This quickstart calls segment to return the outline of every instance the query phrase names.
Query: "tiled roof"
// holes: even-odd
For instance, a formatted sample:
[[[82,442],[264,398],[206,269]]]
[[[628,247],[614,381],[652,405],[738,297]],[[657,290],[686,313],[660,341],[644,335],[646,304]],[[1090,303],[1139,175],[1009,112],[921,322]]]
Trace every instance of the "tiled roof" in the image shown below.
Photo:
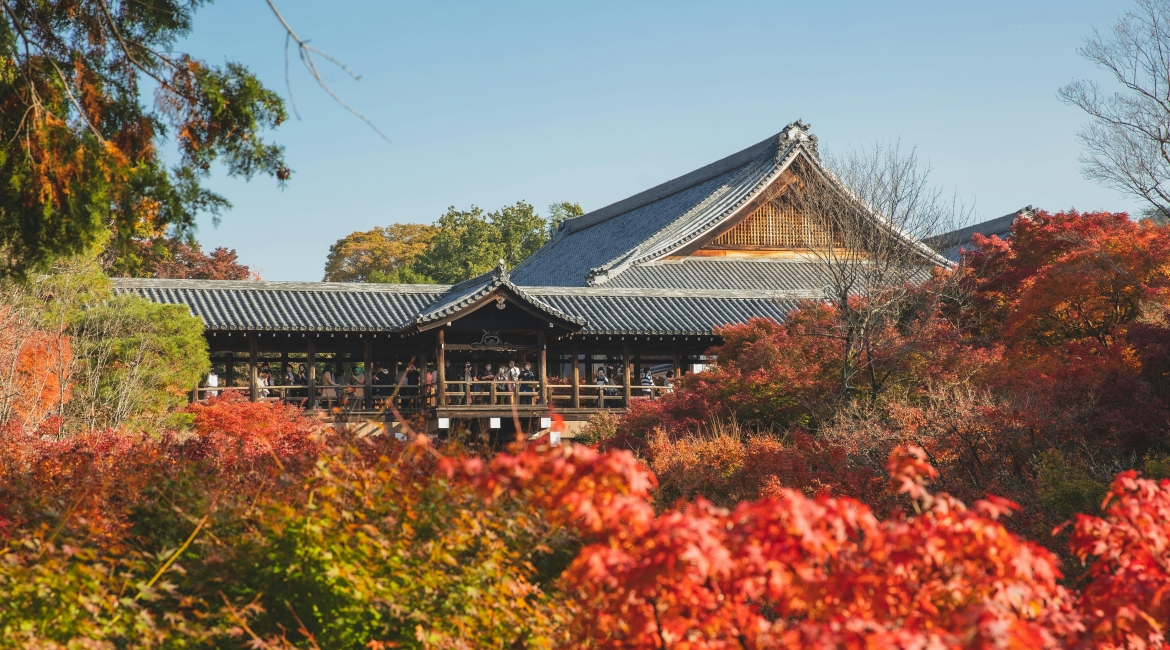
[[[585,321],[562,311],[535,298],[511,282],[501,259],[500,266],[489,272],[451,287],[447,294],[427,307],[414,320],[412,324],[418,326],[451,316],[468,307],[485,297],[502,288],[506,289],[534,307],[558,318],[580,326],[584,325]]]
[[[464,283],[455,286],[322,283],[247,282],[197,280],[113,279],[117,292],[135,294],[156,302],[185,305],[212,330],[287,331],[353,331],[398,332],[421,323],[453,314],[494,290],[504,288],[550,314],[583,325],[583,334],[661,334],[692,335],[709,334],[716,326],[744,322],[752,317],[782,318],[807,291],[745,291],[592,287],[518,287],[496,276],[488,282]]]
[[[728,218],[780,174],[800,151],[816,157],[816,137],[808,134],[806,125],[797,121],[776,135],[714,163],[634,196],[565,222],[553,240],[514,269],[512,278],[521,285],[585,286],[589,284],[602,284],[621,273],[629,264],[647,260],[683,245]]]
[[[821,263],[813,261],[787,260],[757,260],[689,258],[677,261],[665,261],[631,266],[604,286],[611,287],[632,287],[701,289],[808,291],[810,296],[819,295],[826,282]]]
[[[532,292],[542,300],[564,311],[582,316],[588,323],[581,333],[588,334],[652,334],[695,335],[710,334],[715,328],[723,325],[743,323],[754,317],[781,319],[797,305],[797,300],[762,295],[733,297],[712,292],[689,292],[673,290],[656,295],[642,290],[626,293],[587,291],[579,293],[542,293],[546,288],[537,288]]]
[[[584,286],[592,268],[600,267],[630,251],[631,247],[651,237],[699,205],[715,191],[722,187],[740,170],[736,169],[707,180],[677,193],[581,229],[564,229],[551,241],[514,269],[511,276],[518,285]]]
[[[715,231],[761,195],[797,158],[804,157],[825,180],[853,199],[879,224],[919,253],[928,264],[947,264],[946,260],[890,222],[863,202],[819,163],[816,137],[808,133],[808,126],[797,120],[776,135],[717,162],[629,198],[565,222],[551,241],[515,268],[513,278],[518,285],[601,286],[613,282],[639,265],[661,260]],[[641,279],[621,282],[625,286],[632,286]]]
[[[116,291],[137,294],[157,302],[187,305],[212,330],[359,331],[403,332],[433,327],[484,300],[494,292],[506,292],[540,311],[592,333],[704,334],[721,325],[743,322],[754,316],[781,318],[800,300],[822,298],[824,284],[818,263],[808,260],[688,258],[676,262],[668,257],[714,231],[753,201],[800,155],[845,193],[853,194],[819,164],[816,139],[799,120],[774,136],[722,160],[597,211],[566,221],[552,240],[508,274],[503,267],[455,286],[116,279]],[[903,239],[933,265],[947,262],[863,204],[876,221]]]
[[[112,280],[116,292],[136,294],[158,303],[183,304],[204,321],[206,328],[216,330],[345,331],[399,331],[412,321],[418,313],[437,300],[450,288],[445,285],[393,285],[346,283],[314,283],[137,279],[116,278]]]
[[[1010,234],[1010,230],[1016,219],[1031,214],[1032,207],[1028,206],[1010,214],[977,224],[925,239],[924,243],[930,246],[951,261],[958,261],[961,248],[972,248],[971,240],[976,233],[989,237],[994,235],[1004,239]]]

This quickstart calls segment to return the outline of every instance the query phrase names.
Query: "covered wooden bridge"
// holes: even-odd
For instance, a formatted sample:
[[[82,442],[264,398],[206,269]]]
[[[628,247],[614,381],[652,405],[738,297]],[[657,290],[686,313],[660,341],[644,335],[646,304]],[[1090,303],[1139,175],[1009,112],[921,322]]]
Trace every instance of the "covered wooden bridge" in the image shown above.
[[[703,353],[718,340],[711,330],[724,322],[741,322],[752,316],[783,317],[793,302],[752,291],[735,298],[697,290],[580,289],[556,287],[522,288],[512,283],[503,269],[456,286],[116,279],[117,288],[160,302],[184,304],[204,320],[216,382],[192,388],[192,400],[235,390],[251,399],[289,401],[312,409],[337,410],[342,417],[390,419],[422,415],[434,428],[473,426],[511,428],[516,415],[527,429],[539,428],[551,407],[569,421],[582,421],[599,409],[621,412],[635,399],[656,399],[671,389],[672,378],[700,368],[707,361]],[[531,368],[531,376],[515,380],[504,371],[511,365]],[[643,370],[653,377],[653,385],[643,386]]]
[[[215,378],[192,391],[193,399],[236,389],[255,399],[282,399],[347,417],[390,419],[408,415],[426,419],[431,429],[465,426],[510,428],[515,415],[526,430],[536,430],[552,408],[568,420],[581,422],[600,409],[625,410],[636,399],[656,399],[670,390],[670,378],[701,369],[722,325],[745,322],[753,317],[781,319],[801,300],[823,297],[824,268],[814,249],[832,236],[794,209],[793,192],[801,191],[796,169],[820,170],[816,139],[799,120],[766,140],[695,171],[591,213],[566,221],[550,242],[510,272],[502,268],[453,286],[132,279],[115,279],[116,289],[160,302],[184,304],[205,322]],[[947,263],[929,248],[914,241],[925,264]],[[511,365],[531,367],[531,374],[515,379],[498,371]],[[646,368],[654,385],[642,385]]]

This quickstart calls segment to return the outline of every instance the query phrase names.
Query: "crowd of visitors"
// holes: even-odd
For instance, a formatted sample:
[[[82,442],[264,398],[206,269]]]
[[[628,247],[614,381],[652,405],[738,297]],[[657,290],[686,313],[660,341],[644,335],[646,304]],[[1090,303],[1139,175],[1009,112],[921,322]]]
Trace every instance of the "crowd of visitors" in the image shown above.
[[[316,403],[319,408],[363,406],[369,389],[373,408],[385,408],[393,395],[408,406],[422,405],[435,395],[438,378],[433,368],[421,369],[413,363],[395,364],[397,373],[383,365],[375,367],[368,387],[363,363],[318,363],[319,372],[314,376]],[[447,404],[536,404],[539,382],[531,363],[510,360],[505,364],[463,362],[462,368],[448,363],[445,369]],[[308,397],[309,373],[305,363],[285,364],[282,377],[279,366],[274,372],[269,362],[262,362],[257,368],[257,398],[304,402]],[[596,400],[599,407],[611,406],[621,401],[621,373],[612,365],[598,366],[592,378],[594,385],[606,387],[597,389]],[[674,389],[674,371],[668,371],[662,376],[661,389],[656,392],[654,387],[659,385],[650,367],[643,367],[638,383],[643,387],[632,395],[649,398]],[[213,371],[207,377],[202,395],[209,397],[220,395],[221,378]]]
[[[538,379],[532,368],[532,363],[525,362],[522,367],[518,367],[515,360],[509,360],[507,366],[500,365],[495,367],[490,363],[483,364],[482,369],[470,361],[464,362],[462,369],[456,372],[448,365],[445,379],[456,384],[447,387],[448,392],[453,393],[456,404],[512,404],[514,398],[518,398],[520,404],[533,404],[538,385]]]

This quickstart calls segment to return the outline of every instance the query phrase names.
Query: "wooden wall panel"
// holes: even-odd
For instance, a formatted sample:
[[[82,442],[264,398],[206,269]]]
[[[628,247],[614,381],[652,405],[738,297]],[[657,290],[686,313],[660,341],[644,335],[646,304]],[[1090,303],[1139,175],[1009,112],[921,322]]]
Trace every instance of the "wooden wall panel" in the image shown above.
[[[814,223],[791,206],[772,201],[763,205],[738,224],[712,241],[710,247],[797,249],[827,248],[831,245],[830,229],[823,225]]]

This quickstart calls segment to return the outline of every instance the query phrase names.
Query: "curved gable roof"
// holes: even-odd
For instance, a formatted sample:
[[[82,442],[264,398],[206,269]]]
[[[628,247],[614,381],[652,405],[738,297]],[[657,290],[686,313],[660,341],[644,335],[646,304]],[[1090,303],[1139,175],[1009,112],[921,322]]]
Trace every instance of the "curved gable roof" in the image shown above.
[[[424,309],[410,324],[411,329],[428,329],[449,320],[458,315],[460,311],[478,309],[483,301],[498,292],[503,291],[510,294],[514,299],[525,303],[528,308],[559,321],[570,329],[579,329],[585,325],[585,321],[544,302],[529,294],[511,282],[509,275],[501,259],[500,265],[488,273],[452,286],[444,296]]]
[[[819,163],[816,136],[809,133],[807,125],[798,120],[768,139],[700,169],[586,215],[566,221],[553,239],[512,271],[516,284],[528,286],[596,286],[615,281],[626,273],[662,259],[700,241],[739,214],[744,206],[758,199],[801,156],[830,184],[855,200],[885,228],[918,252],[926,263],[947,265],[948,261],[894,225],[859,198]],[[777,266],[769,272],[783,274],[793,267]],[[721,273],[703,272],[707,277],[716,278]],[[640,278],[648,273],[633,274]]]
[[[582,286],[603,282],[634,261],[655,256],[684,244],[719,223],[745,202],[749,201],[783,170],[801,149],[816,157],[816,138],[807,133],[807,126],[798,121],[772,137],[716,162],[638,194],[590,213],[566,221],[551,242],[516,267],[511,275],[519,285]]]

